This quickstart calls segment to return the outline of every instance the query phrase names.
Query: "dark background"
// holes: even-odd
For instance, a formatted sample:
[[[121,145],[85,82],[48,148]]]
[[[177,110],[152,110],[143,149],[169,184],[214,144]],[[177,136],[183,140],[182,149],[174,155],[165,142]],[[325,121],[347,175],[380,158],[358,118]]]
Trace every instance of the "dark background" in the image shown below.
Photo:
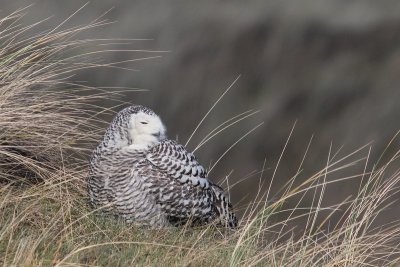
[[[187,147],[193,149],[206,134],[228,118],[250,109],[261,111],[219,135],[195,153],[205,167],[211,166],[228,147],[260,122],[265,123],[244,139],[225,156],[211,173],[211,181],[222,181],[230,172],[230,184],[250,176],[231,190],[232,202],[241,207],[254,199],[259,183],[260,174],[248,175],[265,167],[262,180],[268,185],[288,136],[295,123],[295,129],[275,175],[272,192],[276,191],[296,173],[310,138],[314,136],[300,179],[306,178],[325,166],[332,145],[332,154],[340,149],[340,157],[372,141],[372,149],[369,161],[371,167],[390,140],[399,129],[400,109],[400,2],[396,0],[344,1],[311,1],[305,0],[284,1],[92,1],[61,28],[88,23],[113,7],[105,16],[112,24],[86,32],[81,38],[102,38],[151,39],[139,41],[120,41],[108,49],[142,49],[167,52],[138,53],[107,52],[108,61],[118,61],[143,57],[162,56],[158,58],[127,63],[120,66],[140,70],[101,69],[81,71],[70,79],[94,86],[109,88],[122,86],[148,89],[148,92],[132,92],[121,98],[128,102],[149,106],[159,113],[167,126],[170,137],[185,142],[203,116],[240,73],[240,79],[207,118]],[[26,10],[21,25],[28,25],[51,16],[49,20],[36,27],[33,32],[51,28],[60,23],[86,3],[85,1],[12,1],[0,0],[0,16],[4,17],[19,8],[34,4]],[[327,205],[340,201],[356,192],[359,184],[356,180],[329,186],[325,200]],[[331,175],[327,179],[360,173],[364,163],[348,172]],[[361,158],[367,155],[367,149],[351,159]],[[399,145],[397,140],[389,151],[395,150]]]

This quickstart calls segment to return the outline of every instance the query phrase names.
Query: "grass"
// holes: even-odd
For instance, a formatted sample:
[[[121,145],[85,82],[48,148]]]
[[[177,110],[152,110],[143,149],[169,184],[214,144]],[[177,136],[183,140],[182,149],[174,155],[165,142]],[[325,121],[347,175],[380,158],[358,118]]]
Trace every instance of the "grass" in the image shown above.
[[[88,206],[84,180],[87,173],[87,154],[99,139],[102,130],[97,115],[108,110],[95,106],[94,102],[108,95],[100,90],[69,83],[67,77],[83,68],[101,67],[117,67],[114,63],[99,63],[98,58],[87,57],[101,52],[81,52],[91,46],[96,40],[75,40],[76,34],[108,22],[97,21],[82,27],[64,30],[56,29],[19,40],[17,36],[26,34],[31,28],[18,25],[21,11],[0,20],[0,45],[0,263],[4,266],[191,266],[394,266],[400,265],[399,236],[400,226],[396,220],[383,225],[376,222],[384,212],[397,203],[396,199],[400,177],[399,162],[400,150],[387,157],[387,162],[369,163],[370,146],[366,146],[342,157],[330,150],[325,168],[308,177],[302,176],[302,165],[281,191],[273,194],[269,185],[265,191],[261,181],[265,179],[263,170],[258,172],[261,188],[255,193],[254,201],[244,208],[239,228],[235,230],[222,229],[212,225],[198,228],[184,227],[180,228],[152,229],[124,223],[115,219],[100,216]],[[355,195],[326,206],[324,199],[332,184],[344,185],[357,180],[359,188]],[[256,112],[249,111],[240,114],[225,122],[208,134],[197,147],[204,145],[209,139]],[[352,170],[355,165],[364,166],[361,172],[343,175],[345,170]],[[280,158],[273,173],[272,184],[279,166]],[[287,205],[293,198],[298,204],[294,206]],[[398,141],[397,134],[388,146]],[[308,205],[306,199],[312,199]]]

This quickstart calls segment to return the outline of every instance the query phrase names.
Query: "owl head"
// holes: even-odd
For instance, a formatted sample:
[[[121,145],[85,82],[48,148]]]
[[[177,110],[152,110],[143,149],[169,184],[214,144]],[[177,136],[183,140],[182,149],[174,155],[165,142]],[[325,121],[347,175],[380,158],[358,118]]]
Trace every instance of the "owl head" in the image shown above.
[[[114,118],[110,126],[105,135],[104,141],[109,143],[110,146],[117,147],[131,146],[142,147],[150,147],[163,140],[166,138],[166,129],[159,116],[151,109],[138,105],[133,105],[121,110]]]
[[[166,133],[166,129],[159,116],[149,109],[148,108],[140,107],[139,109],[135,109],[136,111],[132,113],[129,118],[128,127],[128,133],[130,138],[133,145],[138,145],[151,146],[166,138],[165,137]]]

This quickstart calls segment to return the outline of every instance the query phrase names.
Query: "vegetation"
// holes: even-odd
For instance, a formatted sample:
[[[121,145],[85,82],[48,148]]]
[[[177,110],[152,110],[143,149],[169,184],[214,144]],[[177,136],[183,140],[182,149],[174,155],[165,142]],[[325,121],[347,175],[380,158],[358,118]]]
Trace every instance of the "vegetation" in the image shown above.
[[[108,95],[100,90],[70,83],[68,77],[82,68],[116,66],[112,63],[102,64],[87,56],[95,53],[86,50],[99,40],[74,40],[77,34],[89,28],[99,26],[107,22],[99,21],[83,27],[64,30],[54,29],[29,38],[24,35],[34,26],[22,27],[18,25],[19,11],[1,20],[0,43],[0,262],[5,266],[126,266],[139,265],[162,266],[322,266],[397,266],[400,262],[398,243],[400,226],[397,222],[378,223],[379,216],[394,204],[400,178],[399,159],[400,151],[395,151],[385,163],[377,162],[370,168],[369,159],[370,146],[365,146],[342,158],[332,151],[328,156],[326,167],[307,178],[302,176],[302,163],[297,174],[291,178],[281,192],[274,194],[260,185],[260,189],[254,197],[254,202],[242,210],[243,214],[239,228],[234,230],[221,229],[212,225],[199,228],[184,228],[153,229],[121,222],[113,218],[103,217],[89,207],[84,183],[87,172],[87,155],[98,140],[102,127],[97,115],[108,110],[95,106],[96,101]],[[345,183],[356,180],[359,184],[358,193],[338,203],[324,206],[324,195],[332,183]],[[343,175],[344,171],[356,165],[365,166],[361,172]],[[298,205],[289,208],[287,201],[295,198]],[[305,206],[303,199],[312,196],[311,206]],[[399,140],[396,135],[387,147]],[[261,170],[258,174],[261,181],[265,179]]]

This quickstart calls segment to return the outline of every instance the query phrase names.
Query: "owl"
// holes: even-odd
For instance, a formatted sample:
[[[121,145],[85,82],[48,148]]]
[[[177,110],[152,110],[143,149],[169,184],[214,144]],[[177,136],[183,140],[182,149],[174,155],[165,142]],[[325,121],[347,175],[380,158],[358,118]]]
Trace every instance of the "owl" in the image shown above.
[[[87,188],[92,206],[103,211],[114,215],[128,222],[160,227],[185,224],[198,225],[213,223],[227,227],[233,228],[237,226],[237,220],[231,205],[222,188],[211,182],[208,178],[206,170],[200,165],[195,156],[182,145],[173,140],[168,139],[166,135],[166,128],[157,114],[150,109],[139,105],[134,105],[121,110],[114,118],[105,133],[103,139],[93,152],[90,161],[90,168],[87,180]]]

